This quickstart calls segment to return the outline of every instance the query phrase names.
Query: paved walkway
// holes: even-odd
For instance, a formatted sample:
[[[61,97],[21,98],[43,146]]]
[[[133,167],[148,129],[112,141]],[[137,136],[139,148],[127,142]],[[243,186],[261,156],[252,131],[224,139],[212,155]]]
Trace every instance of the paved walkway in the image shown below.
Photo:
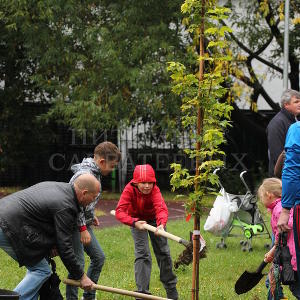
[[[101,210],[105,215],[99,217],[100,224],[99,228],[101,229],[102,228],[120,225],[122,224],[117,220],[116,220],[114,216],[110,215],[110,211],[116,208],[118,201],[119,200],[100,200],[97,206],[97,209]],[[171,201],[173,202],[166,202],[168,208],[169,214],[169,220],[184,219],[185,217],[185,212],[183,204],[183,202],[175,201]]]

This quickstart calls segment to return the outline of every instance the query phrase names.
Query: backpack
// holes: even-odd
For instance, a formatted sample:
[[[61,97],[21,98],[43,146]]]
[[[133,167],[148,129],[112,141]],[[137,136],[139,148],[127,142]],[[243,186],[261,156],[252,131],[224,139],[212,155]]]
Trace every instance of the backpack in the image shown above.
[[[291,264],[291,255],[289,249],[287,245],[287,233],[285,232],[281,232],[283,233],[279,233],[279,238],[278,245],[276,249],[277,254],[276,252],[275,256],[277,257],[277,263],[282,267],[281,272],[281,281],[283,285],[289,285],[293,283],[295,283],[296,279],[295,278],[295,274]]]
[[[56,265],[55,261],[51,258],[47,258],[50,265],[51,264],[52,273],[51,275],[45,283],[44,281],[44,283],[39,291],[40,298],[38,299],[43,300],[63,300],[63,297],[60,291],[59,286],[61,281],[58,276],[56,272]]]

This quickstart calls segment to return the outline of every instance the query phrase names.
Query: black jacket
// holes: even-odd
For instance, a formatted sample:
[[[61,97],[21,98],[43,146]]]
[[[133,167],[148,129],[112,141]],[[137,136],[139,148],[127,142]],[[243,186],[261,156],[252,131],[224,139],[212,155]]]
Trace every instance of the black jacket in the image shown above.
[[[284,108],[282,108],[281,111],[276,114],[269,123],[267,127],[268,152],[269,162],[269,176],[272,177],[274,176],[274,168],[278,158],[281,153],[284,149],[285,140],[288,129],[296,120],[295,116],[289,112]]]
[[[71,184],[59,182],[43,182],[0,199],[0,226],[5,234],[7,236],[16,255],[20,266],[32,266],[48,255],[50,251],[55,245],[64,264],[74,279],[80,279],[84,272],[76,258],[72,245],[72,235],[74,230],[77,230],[77,218],[79,210],[78,202],[75,191]]]

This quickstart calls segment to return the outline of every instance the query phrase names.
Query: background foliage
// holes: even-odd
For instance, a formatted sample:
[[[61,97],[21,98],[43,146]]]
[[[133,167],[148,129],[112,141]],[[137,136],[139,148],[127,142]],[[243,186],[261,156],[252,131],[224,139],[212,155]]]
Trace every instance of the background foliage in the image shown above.
[[[27,165],[32,158],[32,153],[41,151],[53,137],[51,131],[42,132],[48,125],[49,119],[56,124],[62,123],[78,130],[111,128],[136,122],[139,117],[145,121],[152,119],[153,128],[158,132],[166,130],[170,132],[181,130],[180,121],[180,98],[170,92],[170,80],[166,70],[166,62],[171,61],[179,61],[188,66],[193,58],[193,54],[185,50],[187,45],[193,45],[193,39],[190,33],[185,30],[188,25],[180,13],[181,0],[165,1],[145,1],[131,0],[124,1],[88,0],[83,2],[76,0],[1,0],[0,6],[0,144],[3,150],[1,157],[1,169],[11,168],[14,163]],[[280,78],[282,74],[283,36],[283,0],[267,0],[231,1],[227,0],[221,2],[231,8],[232,12],[226,21],[226,25],[233,25],[234,32],[229,33],[232,40],[231,47],[234,63],[231,72],[234,79],[231,96],[236,100],[246,96],[257,122],[252,122],[240,111],[234,102],[233,120],[263,140],[265,136],[264,128],[267,121],[263,115],[256,111],[258,97],[262,96],[273,110],[278,110],[277,100],[262,87],[267,73]],[[299,3],[295,0],[291,0],[290,53],[290,82],[292,88],[299,89]],[[37,120],[38,111],[24,114],[24,108],[30,101],[51,104],[47,119]],[[262,72],[255,68],[255,60],[267,66],[266,70]],[[37,145],[34,150],[27,146]],[[45,113],[49,109],[45,106]]]
[[[213,186],[217,184],[218,178],[214,170],[224,165],[223,157],[225,153],[221,150],[221,145],[225,142],[224,131],[229,124],[231,106],[227,99],[228,90],[226,87],[228,80],[231,57],[228,51],[228,44],[225,38],[225,32],[231,32],[230,28],[219,23],[226,18],[230,10],[218,6],[215,1],[206,1],[204,7],[202,1],[185,1],[181,7],[187,26],[187,30],[190,34],[193,42],[187,49],[194,55],[194,73],[188,73],[184,64],[176,62],[170,62],[168,67],[173,81],[172,91],[176,94],[181,96],[182,123],[184,128],[189,131],[190,136],[194,141],[193,147],[184,151],[191,157],[197,160],[195,175],[175,162],[171,165],[174,170],[171,180],[172,188],[186,188],[192,190],[189,196],[189,200],[186,204],[187,212],[192,213],[200,213],[200,202],[203,196],[213,192]],[[201,42],[201,34],[204,37]],[[203,45],[206,40],[206,47]]]
[[[279,110],[278,103],[280,99],[275,99],[274,96],[266,91],[263,84],[267,80],[271,80],[274,78],[282,78],[283,74],[284,23],[284,7],[285,1],[281,0],[270,0],[230,1],[225,1],[226,5],[232,9],[232,13],[229,22],[232,24],[234,31],[230,33],[232,52],[235,58],[235,64],[232,70],[233,76],[237,79],[233,87],[238,98],[244,95],[249,102],[249,107],[253,110],[257,111],[257,102],[259,97],[269,105],[273,110]],[[300,40],[300,5],[299,1],[290,0],[289,53],[289,80],[291,88],[299,91],[299,78]],[[257,63],[261,64],[264,68],[258,68]]]

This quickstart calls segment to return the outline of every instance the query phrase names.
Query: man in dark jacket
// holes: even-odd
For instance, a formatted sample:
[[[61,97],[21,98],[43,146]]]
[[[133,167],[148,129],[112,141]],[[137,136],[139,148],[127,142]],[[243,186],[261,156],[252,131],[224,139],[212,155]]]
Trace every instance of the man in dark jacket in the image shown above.
[[[297,91],[288,89],[284,91],[281,97],[281,110],[274,117],[270,122],[267,127],[268,150],[269,164],[269,176],[272,177],[274,176],[274,168],[278,158],[284,148],[285,138],[288,130],[291,124],[292,124],[297,120],[297,116],[300,115],[300,93]]]
[[[19,263],[19,265],[27,267],[27,274],[14,290],[20,294],[20,300],[36,300],[38,297],[38,291],[51,274],[51,270],[45,257],[48,256],[51,249],[56,249],[63,263],[76,280],[80,280],[81,287],[88,290],[92,287],[93,283],[87,276],[77,260],[72,247],[72,235],[74,230],[77,230],[77,220],[80,206],[85,206],[92,202],[98,194],[100,190],[100,185],[97,179],[91,174],[83,174],[76,179],[73,184],[58,182],[43,182],[8,196],[0,200],[0,247]]]

